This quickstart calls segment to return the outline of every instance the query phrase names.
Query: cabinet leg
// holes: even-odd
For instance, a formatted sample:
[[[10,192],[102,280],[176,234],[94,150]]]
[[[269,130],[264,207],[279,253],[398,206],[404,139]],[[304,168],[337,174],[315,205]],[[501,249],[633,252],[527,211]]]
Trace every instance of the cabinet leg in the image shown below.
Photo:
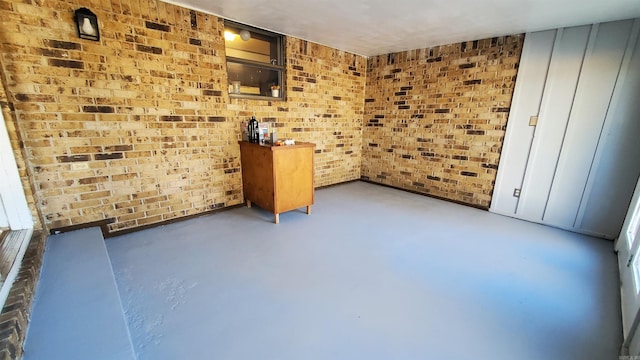
[[[311,205],[309,205],[308,207],[307,205],[307,210],[306,212],[309,216],[311,213]]]
[[[248,208],[251,208],[252,204],[250,200],[247,200],[246,203]]]
[[[274,223],[277,224],[279,223],[279,214],[274,214]]]

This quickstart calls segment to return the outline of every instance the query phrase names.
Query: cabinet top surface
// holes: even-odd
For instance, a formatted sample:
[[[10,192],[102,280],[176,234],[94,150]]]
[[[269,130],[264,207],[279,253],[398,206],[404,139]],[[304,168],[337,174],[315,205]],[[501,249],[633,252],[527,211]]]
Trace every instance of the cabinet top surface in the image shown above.
[[[271,144],[263,144],[253,143],[246,141],[239,141],[238,143],[242,146],[253,146],[265,148],[269,148],[273,151],[289,149],[294,148],[301,148],[308,147],[315,148],[316,145],[314,143],[302,142],[296,141],[295,145],[287,145],[275,146]]]

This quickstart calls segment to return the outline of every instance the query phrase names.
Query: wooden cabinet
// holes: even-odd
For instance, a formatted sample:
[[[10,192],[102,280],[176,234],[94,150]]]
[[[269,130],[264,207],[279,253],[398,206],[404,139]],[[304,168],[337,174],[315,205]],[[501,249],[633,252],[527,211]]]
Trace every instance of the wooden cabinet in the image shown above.
[[[275,223],[279,223],[279,214],[285,212],[306,206],[307,215],[311,213],[311,206],[314,202],[313,167],[313,159],[315,144],[298,142],[294,145],[282,146],[263,145],[240,141],[243,189],[248,208],[253,203],[273,213]]]

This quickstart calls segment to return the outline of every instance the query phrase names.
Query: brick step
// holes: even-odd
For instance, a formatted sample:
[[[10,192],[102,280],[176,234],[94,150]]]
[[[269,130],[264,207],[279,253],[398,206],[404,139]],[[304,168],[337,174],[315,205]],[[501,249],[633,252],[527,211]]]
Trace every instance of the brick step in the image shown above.
[[[32,315],[25,342],[24,360],[47,359],[94,359],[92,360],[136,359],[110,261],[100,228],[90,228],[50,236],[47,240],[41,273],[32,310]]]

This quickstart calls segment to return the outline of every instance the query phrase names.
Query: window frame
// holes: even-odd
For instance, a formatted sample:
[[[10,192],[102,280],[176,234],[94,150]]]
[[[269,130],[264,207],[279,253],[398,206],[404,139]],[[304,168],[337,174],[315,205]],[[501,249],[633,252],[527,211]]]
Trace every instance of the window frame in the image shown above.
[[[225,39],[225,49],[227,80],[227,87],[229,88],[231,84],[229,77],[229,63],[253,67],[270,71],[278,71],[278,82],[280,87],[279,96],[275,97],[266,95],[244,94],[238,94],[227,91],[230,98],[263,100],[278,101],[284,101],[286,98],[285,86],[286,76],[286,60],[285,53],[286,37],[285,35],[273,32],[225,19],[224,22],[224,32],[228,26],[241,30],[245,30],[265,36],[269,37],[274,39],[276,44],[276,64],[272,64],[230,56],[227,56],[227,42]]]

